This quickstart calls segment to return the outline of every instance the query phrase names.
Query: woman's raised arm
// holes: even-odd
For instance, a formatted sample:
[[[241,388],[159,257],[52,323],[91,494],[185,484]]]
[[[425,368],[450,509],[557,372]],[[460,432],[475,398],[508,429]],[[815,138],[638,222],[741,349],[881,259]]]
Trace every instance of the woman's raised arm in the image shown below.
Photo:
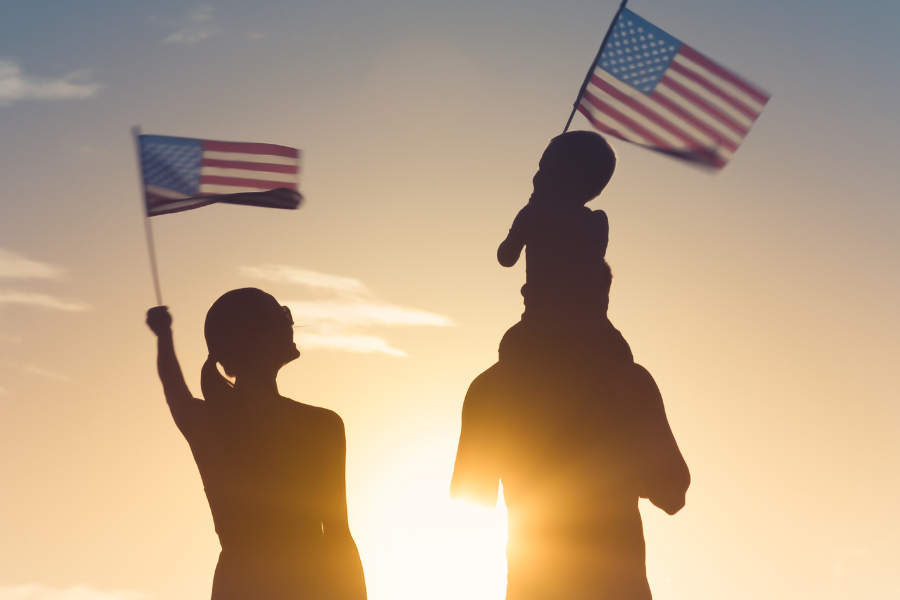
[[[166,306],[159,306],[150,309],[147,314],[147,325],[158,337],[158,351],[157,364],[158,374],[163,387],[165,397],[177,425],[181,428],[191,406],[201,402],[193,397],[186,383],[175,353],[172,330],[172,318]]]

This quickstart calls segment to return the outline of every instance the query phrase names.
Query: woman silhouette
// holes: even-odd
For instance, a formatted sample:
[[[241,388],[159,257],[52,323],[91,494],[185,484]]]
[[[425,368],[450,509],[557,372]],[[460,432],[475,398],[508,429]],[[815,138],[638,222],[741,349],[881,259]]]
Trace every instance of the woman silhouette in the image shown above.
[[[186,384],[174,350],[170,316],[165,306],[149,309],[146,323],[158,337],[158,371],[174,421],[188,442],[202,479],[222,549],[212,585],[212,600],[366,600],[366,591],[362,565],[348,526],[345,483],[345,438],[342,420],[332,411],[295,402],[279,394],[275,378],[280,368],[301,355],[294,344],[290,311],[264,292],[253,287],[227,292],[214,303],[207,315],[204,331],[210,355],[201,371],[201,387],[206,401],[193,398]],[[218,373],[217,363],[236,381],[232,384]]]

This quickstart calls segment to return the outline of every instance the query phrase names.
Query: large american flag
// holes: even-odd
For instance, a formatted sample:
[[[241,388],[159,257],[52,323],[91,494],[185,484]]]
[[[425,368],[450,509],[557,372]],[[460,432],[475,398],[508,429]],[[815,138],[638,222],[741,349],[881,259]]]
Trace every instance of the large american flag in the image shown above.
[[[633,143],[695,162],[721,168],[729,161],[769,99],[770,95],[747,82],[629,10],[623,9],[613,27],[578,104],[578,110],[600,131]]]
[[[296,209],[302,200],[298,187],[300,152],[296,149],[272,144],[227,142],[154,135],[139,135],[138,143],[148,216],[184,211],[214,203],[226,203],[277,208]]]

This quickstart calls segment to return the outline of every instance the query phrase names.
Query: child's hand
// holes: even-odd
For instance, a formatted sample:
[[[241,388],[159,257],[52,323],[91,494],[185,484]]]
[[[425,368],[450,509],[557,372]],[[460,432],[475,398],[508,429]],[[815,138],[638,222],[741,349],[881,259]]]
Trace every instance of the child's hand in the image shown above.
[[[171,332],[172,318],[166,306],[158,306],[148,310],[146,322],[150,329],[158,336]]]

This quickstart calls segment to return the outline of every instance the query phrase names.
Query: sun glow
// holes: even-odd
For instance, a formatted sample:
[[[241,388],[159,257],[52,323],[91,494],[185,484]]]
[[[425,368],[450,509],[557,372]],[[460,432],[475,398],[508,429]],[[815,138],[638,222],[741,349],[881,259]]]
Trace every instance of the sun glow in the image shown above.
[[[443,481],[404,476],[414,473],[400,473],[390,482],[401,486],[386,485],[374,503],[367,537],[378,540],[377,548],[363,556],[370,600],[460,600],[504,600],[506,587],[506,572],[507,512],[501,491],[496,507],[490,508],[463,501],[448,499],[448,479]]]

